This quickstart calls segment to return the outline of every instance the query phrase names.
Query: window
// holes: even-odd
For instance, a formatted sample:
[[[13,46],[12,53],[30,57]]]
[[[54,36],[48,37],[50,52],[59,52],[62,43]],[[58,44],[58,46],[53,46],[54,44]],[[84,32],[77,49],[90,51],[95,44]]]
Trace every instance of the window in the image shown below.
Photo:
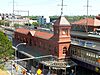
[[[29,45],[31,46],[32,45],[32,41],[30,37]]]
[[[67,48],[65,46],[63,49],[63,54],[66,54],[67,50]]]
[[[78,47],[77,51],[77,55],[81,57],[81,51]]]
[[[63,29],[62,32],[63,36],[64,35],[68,33],[68,30],[67,29]]]
[[[26,43],[28,43],[27,37],[26,39]]]
[[[55,47],[54,50],[55,54],[57,54],[57,47]]]
[[[39,43],[39,47],[43,46],[42,45],[40,41]]]
[[[34,46],[36,46],[36,41],[34,41]]]

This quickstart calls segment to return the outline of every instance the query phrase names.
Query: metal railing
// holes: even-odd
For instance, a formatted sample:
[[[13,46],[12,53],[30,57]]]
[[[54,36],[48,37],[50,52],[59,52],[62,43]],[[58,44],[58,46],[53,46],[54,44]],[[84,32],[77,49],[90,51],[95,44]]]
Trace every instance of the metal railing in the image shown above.
[[[85,63],[87,63],[94,66],[100,67],[100,63],[86,58],[80,57],[76,55],[72,55],[72,58],[76,59]]]

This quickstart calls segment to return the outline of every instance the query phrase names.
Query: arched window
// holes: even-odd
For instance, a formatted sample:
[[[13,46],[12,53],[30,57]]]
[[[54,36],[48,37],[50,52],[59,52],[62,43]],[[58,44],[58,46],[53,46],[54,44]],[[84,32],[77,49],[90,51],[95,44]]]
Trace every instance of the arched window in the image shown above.
[[[31,47],[32,45],[32,39],[30,37],[29,44]]]
[[[27,38],[25,38],[25,42],[28,43],[27,40]]]
[[[63,54],[66,54],[67,50],[67,48],[65,46],[63,49]]]
[[[42,45],[40,41],[37,43],[39,43],[39,47],[43,46]]]

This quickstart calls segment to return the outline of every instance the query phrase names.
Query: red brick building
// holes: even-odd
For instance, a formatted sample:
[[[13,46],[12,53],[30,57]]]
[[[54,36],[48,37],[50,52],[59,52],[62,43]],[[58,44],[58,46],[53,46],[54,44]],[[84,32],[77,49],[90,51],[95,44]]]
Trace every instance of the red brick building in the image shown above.
[[[94,18],[84,18],[86,19],[82,19],[71,24],[72,26],[71,30],[74,31],[87,32],[92,32],[99,28],[100,28],[100,20],[96,18],[92,19]]]
[[[36,47],[38,51],[39,51],[43,54],[45,55],[45,54],[49,55],[53,54],[52,55],[56,56],[60,59],[62,58],[69,57],[70,53],[69,55],[69,47],[71,42],[70,31],[71,27],[69,22],[67,21],[65,17],[60,16],[56,21],[53,26],[54,29],[54,33],[50,33],[36,29],[32,30],[30,30],[22,28],[16,29],[14,36],[17,41],[22,42],[26,42],[27,44],[28,45],[34,47]]]

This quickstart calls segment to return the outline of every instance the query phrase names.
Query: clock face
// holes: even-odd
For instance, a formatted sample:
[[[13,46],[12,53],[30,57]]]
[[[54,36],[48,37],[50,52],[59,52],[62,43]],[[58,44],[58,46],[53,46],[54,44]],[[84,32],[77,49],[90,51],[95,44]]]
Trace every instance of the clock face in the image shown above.
[[[65,34],[67,34],[67,30],[63,30],[62,32],[63,36]]]
[[[66,34],[66,32],[64,31],[62,31],[62,34]]]

